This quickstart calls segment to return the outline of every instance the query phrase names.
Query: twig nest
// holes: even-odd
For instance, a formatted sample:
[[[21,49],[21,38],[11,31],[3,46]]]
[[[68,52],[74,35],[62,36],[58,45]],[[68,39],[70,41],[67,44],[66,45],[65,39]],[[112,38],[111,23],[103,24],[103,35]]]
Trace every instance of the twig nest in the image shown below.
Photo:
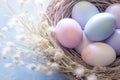
[[[47,13],[49,17],[48,22],[51,26],[55,26],[55,37],[52,39],[55,39],[56,43],[61,43],[57,45],[62,49],[64,53],[62,58],[59,61],[60,66],[58,71],[59,71],[66,75],[72,80],[99,80],[110,80],[114,79],[118,80],[120,75],[119,76],[120,71],[119,68],[120,58],[118,55],[116,58],[116,52],[115,48],[111,45],[106,44],[104,40],[112,38],[110,42],[120,44],[116,42],[119,41],[119,38],[114,39],[114,32],[116,32],[116,25],[118,21],[117,22],[119,12],[119,8],[118,6],[110,9],[108,7],[107,11],[106,8],[110,5],[115,3],[119,4],[120,2],[119,0],[70,0],[52,0],[47,12]],[[100,66],[100,68],[98,69],[94,69],[93,66]],[[79,66],[81,66],[79,68],[75,68]],[[112,76],[112,75],[116,75],[117,76]],[[114,44],[117,46],[119,45]],[[78,26],[76,27],[73,26]]]

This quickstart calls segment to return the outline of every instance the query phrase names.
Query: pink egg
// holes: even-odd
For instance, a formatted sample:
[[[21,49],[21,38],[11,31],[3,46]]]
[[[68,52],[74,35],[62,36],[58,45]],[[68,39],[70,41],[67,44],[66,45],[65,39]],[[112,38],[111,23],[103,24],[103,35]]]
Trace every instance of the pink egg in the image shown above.
[[[110,46],[104,43],[98,42],[94,43],[93,43],[89,45],[84,48],[81,54],[83,60],[88,64],[92,66],[105,66],[110,64],[115,61],[116,57],[116,54],[113,48]]]
[[[106,12],[113,14],[116,18],[116,22],[117,28],[120,28],[120,4],[116,3],[111,5],[106,9]]]
[[[75,50],[79,53],[81,53],[84,47],[90,44],[91,43],[93,42],[91,41],[86,37],[85,33],[83,33],[83,39],[80,45],[75,48]]]
[[[60,44],[64,46],[65,47],[70,48],[74,48],[80,44],[82,40],[83,36],[82,30],[79,24],[80,23],[78,23],[74,20],[69,18],[65,18],[65,19],[60,20],[56,26],[55,33],[57,34],[55,35]]]

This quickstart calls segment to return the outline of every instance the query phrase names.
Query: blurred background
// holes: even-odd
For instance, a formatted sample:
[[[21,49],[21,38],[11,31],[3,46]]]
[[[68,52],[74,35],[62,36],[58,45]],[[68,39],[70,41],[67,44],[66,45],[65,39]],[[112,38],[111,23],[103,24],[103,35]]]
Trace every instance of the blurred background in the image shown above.
[[[5,65],[5,62],[9,61],[9,59],[7,60],[2,59],[0,55],[0,79],[1,80],[69,80],[62,75],[58,73],[57,73],[53,75],[47,75],[41,72],[35,71],[30,70],[26,68],[18,66],[17,65],[9,69],[10,68],[5,68],[4,63]],[[10,17],[9,17],[11,14],[9,10],[6,5],[5,0],[0,0],[0,28],[6,26],[8,25],[6,25]],[[9,0],[9,2],[15,9],[15,7],[16,3],[15,5],[14,0]],[[48,5],[49,4],[49,0],[45,0],[45,5]],[[1,42],[3,42],[0,38],[0,45],[3,46],[5,46],[1,44],[3,43]],[[0,47],[0,54],[1,54],[2,47]],[[15,34],[14,33],[13,30],[11,33]],[[2,33],[1,30],[0,33]],[[15,37],[13,36],[12,36],[13,38]]]

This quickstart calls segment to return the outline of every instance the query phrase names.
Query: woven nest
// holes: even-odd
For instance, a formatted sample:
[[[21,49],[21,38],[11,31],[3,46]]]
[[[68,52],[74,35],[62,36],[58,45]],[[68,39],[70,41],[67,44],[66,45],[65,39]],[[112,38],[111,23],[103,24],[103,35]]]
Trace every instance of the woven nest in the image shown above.
[[[60,72],[65,75],[71,80],[86,80],[86,79],[89,75],[94,74],[97,76],[97,80],[119,80],[120,78],[120,57],[117,57],[116,61],[112,64],[108,66],[104,67],[99,66],[97,67],[93,67],[88,65],[81,59],[81,55],[77,53],[74,49],[71,49],[65,48],[58,44],[56,40],[57,45],[61,48],[61,49],[65,55],[64,56],[59,64],[65,67],[67,67],[66,69],[62,68],[60,68],[59,72]],[[47,9],[47,14],[49,18],[47,18],[48,20],[49,25],[52,26],[56,26],[57,22],[62,19],[64,18],[68,18],[69,17],[70,19],[71,15],[72,7],[81,0],[52,0],[50,4]],[[107,7],[111,4],[116,3],[120,3],[120,0],[85,0],[88,1],[94,4],[100,11],[100,12],[104,12],[104,11],[106,8]],[[76,76],[72,70],[73,70],[77,67],[82,67],[85,71],[83,75],[81,76]],[[49,42],[52,43],[54,42]],[[54,37],[53,38],[54,40]]]

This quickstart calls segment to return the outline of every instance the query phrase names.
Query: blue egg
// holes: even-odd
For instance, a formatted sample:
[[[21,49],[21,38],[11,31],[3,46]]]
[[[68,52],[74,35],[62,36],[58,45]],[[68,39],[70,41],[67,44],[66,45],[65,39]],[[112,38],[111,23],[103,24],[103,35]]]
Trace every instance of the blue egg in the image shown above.
[[[74,20],[76,20],[81,26],[83,30],[88,20],[95,15],[99,13],[99,11],[96,6],[89,2],[85,1],[81,1],[79,2],[73,6],[72,13],[72,15],[71,15]]]
[[[89,39],[92,41],[102,41],[106,39],[110,36],[111,36],[115,29],[116,22],[115,18],[112,14],[108,13],[100,13],[98,14],[97,14],[90,19],[85,26],[85,30],[84,30],[86,35],[88,38]]]

